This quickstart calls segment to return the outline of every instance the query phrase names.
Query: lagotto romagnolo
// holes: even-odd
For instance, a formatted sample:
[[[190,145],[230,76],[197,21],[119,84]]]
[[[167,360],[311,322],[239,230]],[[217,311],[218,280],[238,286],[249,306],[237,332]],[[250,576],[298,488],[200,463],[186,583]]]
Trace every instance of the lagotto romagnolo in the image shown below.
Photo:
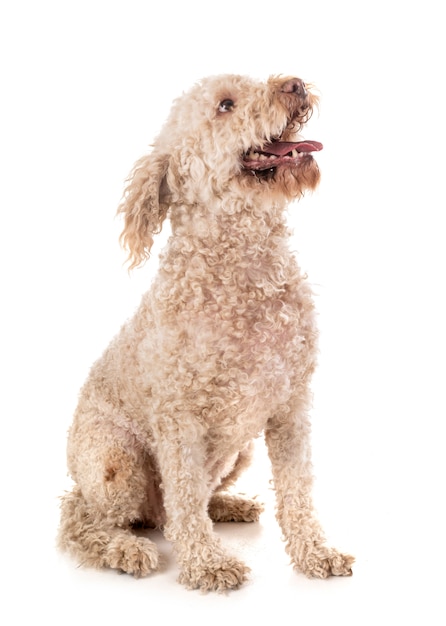
[[[291,253],[284,211],[288,203],[315,188],[321,175],[313,155],[322,145],[299,135],[318,100],[299,78],[274,76],[262,83],[243,76],[227,75],[205,78],[176,101],[150,153],[135,164],[118,211],[125,221],[121,241],[129,253],[130,268],[147,260],[155,236],[166,218],[170,219],[172,232],[161,258],[159,270],[133,318],[129,319],[91,370],[81,393],[68,441],[68,467],[75,486],[62,499],[59,544],[85,565],[115,568],[141,577],[159,568],[157,545],[132,529],[137,525],[159,527],[173,544],[180,570],[179,580],[191,589],[220,590],[240,587],[250,569],[227,550],[213,531],[213,521],[256,522],[263,508],[260,503],[232,491],[238,475],[249,465],[253,440],[263,433],[271,462],[279,522],[293,565],[309,576],[350,575],[353,558],[327,546],[313,509],[308,385],[315,366],[317,335],[311,290]]]

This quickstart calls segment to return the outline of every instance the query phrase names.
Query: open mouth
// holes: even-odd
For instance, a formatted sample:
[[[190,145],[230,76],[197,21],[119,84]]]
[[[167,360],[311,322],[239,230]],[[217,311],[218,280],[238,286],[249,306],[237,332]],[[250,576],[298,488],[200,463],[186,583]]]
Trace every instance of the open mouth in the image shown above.
[[[260,173],[273,170],[280,166],[298,166],[301,161],[310,155],[310,153],[322,150],[323,146],[320,142],[307,140],[303,140],[295,142],[285,142],[278,140],[266,144],[259,148],[252,148],[245,153],[243,157],[243,164],[244,168],[255,173]]]

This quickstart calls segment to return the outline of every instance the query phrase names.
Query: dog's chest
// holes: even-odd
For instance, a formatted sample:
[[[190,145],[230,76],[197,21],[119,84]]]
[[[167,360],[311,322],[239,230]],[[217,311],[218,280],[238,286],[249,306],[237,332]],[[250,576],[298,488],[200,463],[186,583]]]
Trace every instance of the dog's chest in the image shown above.
[[[238,400],[242,397],[252,399],[260,394],[264,397],[266,388],[270,399],[281,403],[289,393],[291,380],[299,376],[299,371],[307,369],[309,359],[314,352],[316,333],[314,318],[314,309],[308,287],[303,284],[296,284],[268,297],[253,290],[245,294],[239,293],[228,301],[221,298],[218,306],[206,308],[192,316],[185,316],[184,333],[184,347],[190,359],[192,350],[198,357],[196,371],[213,377],[215,383],[234,393]]]
[[[177,261],[183,265],[174,274],[167,273],[165,264],[160,277],[145,304],[152,331],[146,335],[141,345],[141,359],[150,358],[150,363],[159,361],[163,366],[151,370],[149,383],[152,389],[160,388],[160,394],[180,396],[211,423],[233,422],[234,413],[243,414],[245,422],[250,414],[257,413],[261,425],[264,412],[288,400],[294,384],[311,368],[315,352],[316,333],[311,292],[294,261],[289,258],[280,262],[277,256],[236,265],[220,273],[217,267],[208,272],[211,263],[201,260],[200,273],[191,261],[183,267],[184,259]]]

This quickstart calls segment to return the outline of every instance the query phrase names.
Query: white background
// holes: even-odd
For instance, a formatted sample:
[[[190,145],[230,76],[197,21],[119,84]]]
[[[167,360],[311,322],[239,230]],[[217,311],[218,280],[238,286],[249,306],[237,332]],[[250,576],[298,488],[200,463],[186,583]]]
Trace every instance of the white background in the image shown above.
[[[2,603],[3,623],[91,624],[152,623],[236,623],[357,624],[445,624],[444,401],[445,345],[444,249],[445,163],[444,19],[439,1],[232,1],[7,1],[0,6],[1,331],[1,438]],[[316,505],[331,541],[357,556],[353,578],[310,581],[290,569],[275,521],[264,449],[259,441],[257,461],[242,486],[267,501],[267,509],[259,525],[219,525],[216,532],[253,568],[249,585],[224,596],[186,591],[176,583],[177,570],[167,543],[158,538],[166,563],[163,572],[143,580],[80,568],[54,550],[59,495],[69,485],[65,467],[65,439],[80,387],[92,363],[137,304],[156,266],[156,253],[148,265],[128,276],[117,240],[121,226],[114,216],[125,178],[134,161],[145,152],[167,114],[171,100],[204,75],[226,72],[246,74],[262,79],[273,73],[293,74],[318,85],[323,98],[319,117],[314,118],[305,136],[325,143],[318,157],[323,176],[319,190],[289,210],[300,262],[315,288],[321,333],[320,366],[314,381],[313,437]]]

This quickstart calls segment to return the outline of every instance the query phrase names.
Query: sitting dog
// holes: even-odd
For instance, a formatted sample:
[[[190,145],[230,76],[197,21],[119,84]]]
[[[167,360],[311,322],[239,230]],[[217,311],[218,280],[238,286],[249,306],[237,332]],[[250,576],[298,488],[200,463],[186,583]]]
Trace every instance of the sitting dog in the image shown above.
[[[317,334],[311,291],[288,247],[289,235],[283,213],[288,202],[315,188],[321,176],[312,154],[323,147],[298,135],[318,101],[300,78],[272,77],[264,84],[242,76],[226,75],[205,79],[176,101],[149,155],[136,162],[119,209],[125,222],[121,243],[128,249],[131,269],[147,260],[155,236],[168,216],[173,230],[160,261],[160,269],[134,316],[125,325],[93,367],[81,393],[68,441],[68,468],[76,485],[62,499],[59,544],[86,565],[115,568],[141,577],[159,568],[159,556],[155,543],[131,530],[136,524],[160,528],[172,543],[180,568],[180,581],[188,587],[210,590],[236,589],[246,578],[250,568],[227,552],[213,530],[213,521],[256,521],[263,507],[255,500],[236,495],[229,489],[250,462],[253,440],[263,432],[272,466],[278,518],[293,565],[309,576],[350,575],[353,558],[325,545],[323,533],[313,511],[308,409],[310,377],[315,367]]]

